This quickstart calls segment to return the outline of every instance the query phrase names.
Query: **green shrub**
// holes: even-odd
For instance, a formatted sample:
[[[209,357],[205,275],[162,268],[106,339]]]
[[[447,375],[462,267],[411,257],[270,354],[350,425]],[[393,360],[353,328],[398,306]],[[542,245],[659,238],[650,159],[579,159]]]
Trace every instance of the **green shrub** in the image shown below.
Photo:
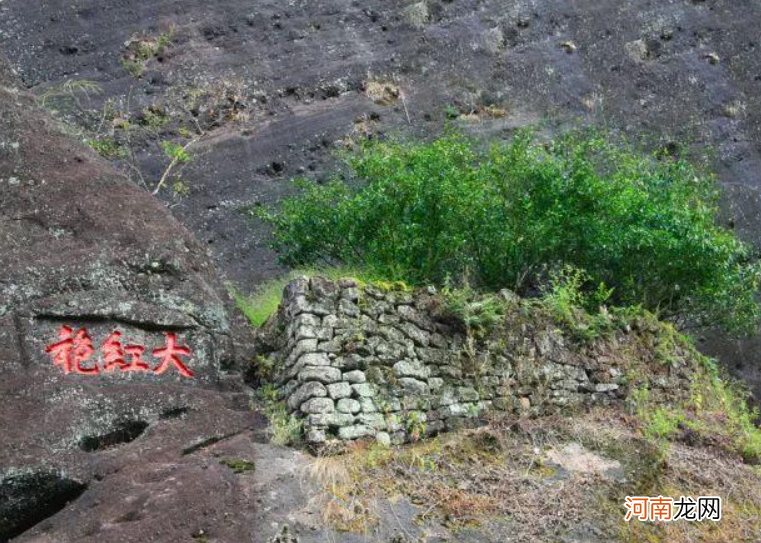
[[[280,209],[259,214],[273,226],[273,245],[287,266],[339,264],[368,269],[391,279],[400,279],[415,285],[429,284],[444,285],[447,278],[468,275],[477,287],[494,290],[506,287],[523,294],[536,292],[551,271],[570,265],[586,273],[585,289],[609,291],[612,305],[636,305],[668,315],[676,312],[738,332],[753,329],[760,313],[755,297],[759,281],[757,255],[729,231],[717,225],[715,180],[683,160],[639,152],[602,134],[571,132],[545,145],[528,132],[483,150],[460,134],[448,135],[429,143],[368,142],[346,158],[358,182],[358,189],[336,179],[322,186],[300,180],[301,194],[283,201]]]
[[[89,146],[105,158],[110,159],[125,158],[127,154],[126,150],[117,142],[112,138],[103,136],[105,137],[90,139],[87,142]]]
[[[553,273],[548,282],[543,288],[543,295],[537,301],[536,305],[547,311],[554,320],[565,327],[575,338],[584,341],[592,341],[600,338],[615,329],[616,325],[631,318],[631,313],[636,313],[636,307],[618,308],[613,308],[613,314],[604,305],[613,292],[601,285],[594,291],[585,291],[584,286],[588,281],[587,275],[582,270],[567,266]]]

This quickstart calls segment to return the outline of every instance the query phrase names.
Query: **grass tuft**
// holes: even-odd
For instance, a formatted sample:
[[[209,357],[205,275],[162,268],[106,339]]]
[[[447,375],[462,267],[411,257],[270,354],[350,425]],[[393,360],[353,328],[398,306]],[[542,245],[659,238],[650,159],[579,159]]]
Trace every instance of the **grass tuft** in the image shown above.
[[[345,278],[354,278],[360,286],[373,285],[386,290],[407,290],[407,286],[399,282],[393,283],[387,282],[375,274],[353,268],[339,267],[328,267],[324,268],[307,268],[292,271],[280,277],[261,283],[250,296],[243,294],[231,287],[231,294],[237,306],[255,328],[259,328],[275,313],[282,299],[283,291],[289,282],[301,276],[318,276],[333,280]]]

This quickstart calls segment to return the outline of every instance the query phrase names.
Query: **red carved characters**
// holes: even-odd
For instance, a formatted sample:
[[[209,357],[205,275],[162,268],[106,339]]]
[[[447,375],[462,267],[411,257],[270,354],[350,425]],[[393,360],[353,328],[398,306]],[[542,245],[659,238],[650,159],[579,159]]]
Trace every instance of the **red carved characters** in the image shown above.
[[[103,344],[101,348],[104,364],[104,371],[109,372],[117,368],[123,371],[128,367],[128,365],[124,357],[124,350],[120,341],[121,336],[121,332],[115,331],[110,334]]]
[[[157,374],[164,373],[172,364],[176,366],[181,375],[192,378],[193,374],[180,360],[179,355],[190,356],[190,350],[185,346],[176,346],[176,338],[174,333],[166,333],[167,342],[166,348],[153,350],[153,357],[161,358],[161,363],[153,371]]]
[[[75,334],[70,326],[62,326],[58,333],[61,340],[46,347],[45,351],[53,356],[53,364],[62,366],[65,374],[69,374],[72,370],[79,374],[90,375],[99,374],[99,369],[97,364],[91,368],[82,367],[82,363],[88,360],[94,351],[91,339],[86,329],[82,328]]]
[[[187,346],[177,344],[177,339],[175,333],[165,333],[166,343],[164,347],[152,350],[152,356],[161,360],[153,370],[142,357],[146,349],[143,345],[122,345],[122,332],[114,330],[101,345],[101,352],[104,372],[151,372],[161,374],[174,367],[183,377],[192,378],[194,374],[181,360],[181,356],[189,357],[192,353]],[[85,328],[80,328],[75,334],[72,327],[64,325],[58,330],[59,341],[48,345],[44,351],[52,356],[54,366],[61,366],[65,374],[73,372],[85,375],[96,375],[101,371],[97,363],[92,367],[84,367],[83,363],[87,361],[95,351],[91,338]]]
[[[130,345],[125,348],[125,352],[130,356],[130,363],[126,371],[150,371],[150,367],[147,363],[143,361],[141,357],[145,350],[145,347],[138,345]]]

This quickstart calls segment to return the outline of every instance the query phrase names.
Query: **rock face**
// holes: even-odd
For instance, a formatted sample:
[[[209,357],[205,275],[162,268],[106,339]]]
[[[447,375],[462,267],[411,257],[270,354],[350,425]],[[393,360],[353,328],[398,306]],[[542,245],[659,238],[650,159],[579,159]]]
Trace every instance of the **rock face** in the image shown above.
[[[115,171],[89,149],[61,132],[57,124],[38,110],[36,101],[20,88],[4,61],[0,59],[0,340],[0,542],[36,526],[80,496],[88,501],[98,494],[129,495],[129,485],[110,474],[124,472],[140,479],[155,469],[152,458],[177,459],[254,423],[246,394],[222,391],[241,387],[231,371],[235,358],[224,293],[205,251],[163,205]],[[202,502],[180,491],[171,507],[195,509]],[[136,440],[144,450],[118,454]],[[60,540],[82,540],[83,535],[70,532]],[[72,513],[70,530],[82,525]],[[118,528],[112,536],[119,540],[136,540],[122,537]],[[98,525],[87,528],[95,535]]]
[[[194,383],[211,384],[218,379],[220,368],[231,363],[230,329],[221,290],[208,257],[192,237],[159,202],[115,172],[91,151],[64,135],[48,117],[36,111],[35,101],[6,78],[0,88],[0,116],[2,120],[0,140],[0,231],[2,247],[0,266],[4,271],[0,284],[0,313],[6,336],[19,338],[12,361],[19,368],[47,366],[44,345],[54,341],[62,325],[87,329],[99,346],[113,329],[121,331],[125,345],[130,342],[155,347],[164,342],[164,333],[172,333],[193,346]],[[120,379],[124,377],[113,373],[102,377]],[[176,372],[166,377],[174,380]]]
[[[306,441],[317,445],[331,439],[352,440],[374,436],[379,442],[400,444],[415,438],[468,426],[489,411],[505,411],[522,415],[565,414],[578,408],[619,403],[628,396],[631,386],[647,383],[652,394],[667,397],[687,392],[694,361],[687,355],[675,359],[668,366],[652,362],[650,353],[638,346],[649,332],[620,332],[599,343],[587,345],[574,341],[546,319],[517,308],[491,335],[477,338],[460,330],[442,308],[444,300],[425,291],[411,292],[361,286],[349,278],[335,282],[319,277],[301,277],[288,285],[278,314],[268,323],[261,349],[274,369],[271,377],[288,409],[303,419]]]

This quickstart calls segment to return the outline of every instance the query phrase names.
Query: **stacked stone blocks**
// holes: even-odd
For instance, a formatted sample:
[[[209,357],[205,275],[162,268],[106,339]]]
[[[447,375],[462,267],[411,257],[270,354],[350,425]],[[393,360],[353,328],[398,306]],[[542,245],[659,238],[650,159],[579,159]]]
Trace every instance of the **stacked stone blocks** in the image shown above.
[[[319,277],[301,277],[287,285],[279,312],[269,327],[280,335],[279,348],[268,355],[274,358],[272,379],[289,412],[303,418],[306,442],[317,445],[333,439],[352,440],[371,437],[382,443],[402,443],[423,435],[429,435],[471,424],[488,411],[505,411],[527,416],[619,401],[626,396],[626,377],[615,356],[579,348],[554,327],[532,327],[530,323],[508,323],[488,340],[475,341],[442,312],[442,298],[431,289],[414,292],[359,284],[350,278],[334,281]],[[663,387],[675,386],[672,379],[664,379]]]

